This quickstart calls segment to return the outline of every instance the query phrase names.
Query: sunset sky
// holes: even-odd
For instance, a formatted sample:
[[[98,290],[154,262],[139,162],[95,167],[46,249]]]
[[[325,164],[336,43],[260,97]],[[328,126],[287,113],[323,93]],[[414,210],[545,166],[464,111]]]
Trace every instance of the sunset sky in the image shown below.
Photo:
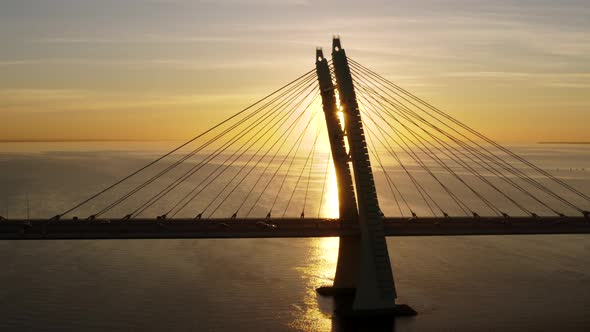
[[[2,0],[0,8],[0,140],[62,140],[95,139],[181,140],[189,138],[314,67],[315,46],[329,48],[333,34],[340,34],[348,55],[484,133],[503,142],[572,141],[590,141],[590,4],[588,0],[572,1],[519,0],[501,1],[395,1],[217,0]]]

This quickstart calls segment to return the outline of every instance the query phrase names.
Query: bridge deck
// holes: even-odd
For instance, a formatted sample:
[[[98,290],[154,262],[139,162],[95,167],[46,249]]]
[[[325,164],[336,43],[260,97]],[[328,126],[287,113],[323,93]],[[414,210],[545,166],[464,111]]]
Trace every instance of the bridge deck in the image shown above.
[[[91,221],[66,219],[57,221],[38,220],[0,220],[0,239],[147,239],[170,238],[279,238],[347,236],[359,234],[358,224],[332,219],[205,219],[201,220],[181,219],[158,220],[152,219],[116,220],[95,220]],[[561,218],[557,217],[523,218],[483,218],[422,218],[415,220],[409,220],[405,218],[383,218],[386,236],[435,236],[532,234],[579,234],[590,233],[590,221],[582,217]]]

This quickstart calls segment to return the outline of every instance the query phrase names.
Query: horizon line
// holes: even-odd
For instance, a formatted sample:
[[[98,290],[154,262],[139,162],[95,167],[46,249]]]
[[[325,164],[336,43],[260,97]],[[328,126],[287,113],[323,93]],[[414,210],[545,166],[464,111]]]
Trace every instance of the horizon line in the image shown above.
[[[52,143],[66,142],[64,143],[75,142],[169,142],[186,141],[181,139],[12,139],[4,140],[0,139],[0,143]]]
[[[0,143],[65,143],[88,142],[90,143],[95,142],[183,142],[187,139],[0,139]],[[514,141],[513,143],[543,144],[586,145],[590,145],[590,141],[548,141],[526,142],[518,142]]]

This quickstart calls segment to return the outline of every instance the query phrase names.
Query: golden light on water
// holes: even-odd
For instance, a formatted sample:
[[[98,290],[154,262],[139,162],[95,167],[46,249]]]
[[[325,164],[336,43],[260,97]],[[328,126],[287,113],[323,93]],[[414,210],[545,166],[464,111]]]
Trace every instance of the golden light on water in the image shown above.
[[[305,309],[299,313],[291,324],[291,326],[300,331],[328,331],[332,329],[332,321],[333,309],[330,304],[332,299],[321,298],[315,290],[319,287],[333,284],[337,261],[339,245],[339,238],[335,237],[333,238],[314,238],[310,239],[310,250],[306,266],[300,268],[302,277],[306,279],[307,289],[304,296]]]
[[[338,256],[339,244],[339,238],[336,237],[332,238],[314,238],[310,239],[310,249],[306,265],[298,268],[306,282],[307,288],[303,300],[305,304],[302,311],[298,313],[291,325],[294,328],[301,331],[328,331],[332,329],[332,321],[333,309],[331,304],[333,300],[320,297],[316,290],[319,287],[333,284]],[[320,216],[328,218],[339,218],[339,210],[338,191],[336,177],[333,161],[329,159],[328,170],[324,193],[322,199],[321,211]]]

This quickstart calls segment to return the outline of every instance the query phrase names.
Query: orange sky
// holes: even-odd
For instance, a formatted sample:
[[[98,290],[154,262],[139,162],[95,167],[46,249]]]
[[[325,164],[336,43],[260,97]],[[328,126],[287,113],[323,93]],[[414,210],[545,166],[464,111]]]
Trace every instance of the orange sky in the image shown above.
[[[187,139],[314,67],[315,46],[330,47],[332,33],[340,33],[348,55],[489,136],[505,142],[572,141],[590,141],[590,40],[589,7],[582,1],[537,1],[533,3],[518,1],[450,1],[443,4],[434,0],[410,4],[395,1],[333,2],[318,4],[304,0],[279,1],[247,0],[194,2],[185,0],[135,0],[98,2],[57,0],[50,3],[38,0],[25,3],[9,0],[0,13],[0,140],[67,140],[86,139],[131,140]]]

